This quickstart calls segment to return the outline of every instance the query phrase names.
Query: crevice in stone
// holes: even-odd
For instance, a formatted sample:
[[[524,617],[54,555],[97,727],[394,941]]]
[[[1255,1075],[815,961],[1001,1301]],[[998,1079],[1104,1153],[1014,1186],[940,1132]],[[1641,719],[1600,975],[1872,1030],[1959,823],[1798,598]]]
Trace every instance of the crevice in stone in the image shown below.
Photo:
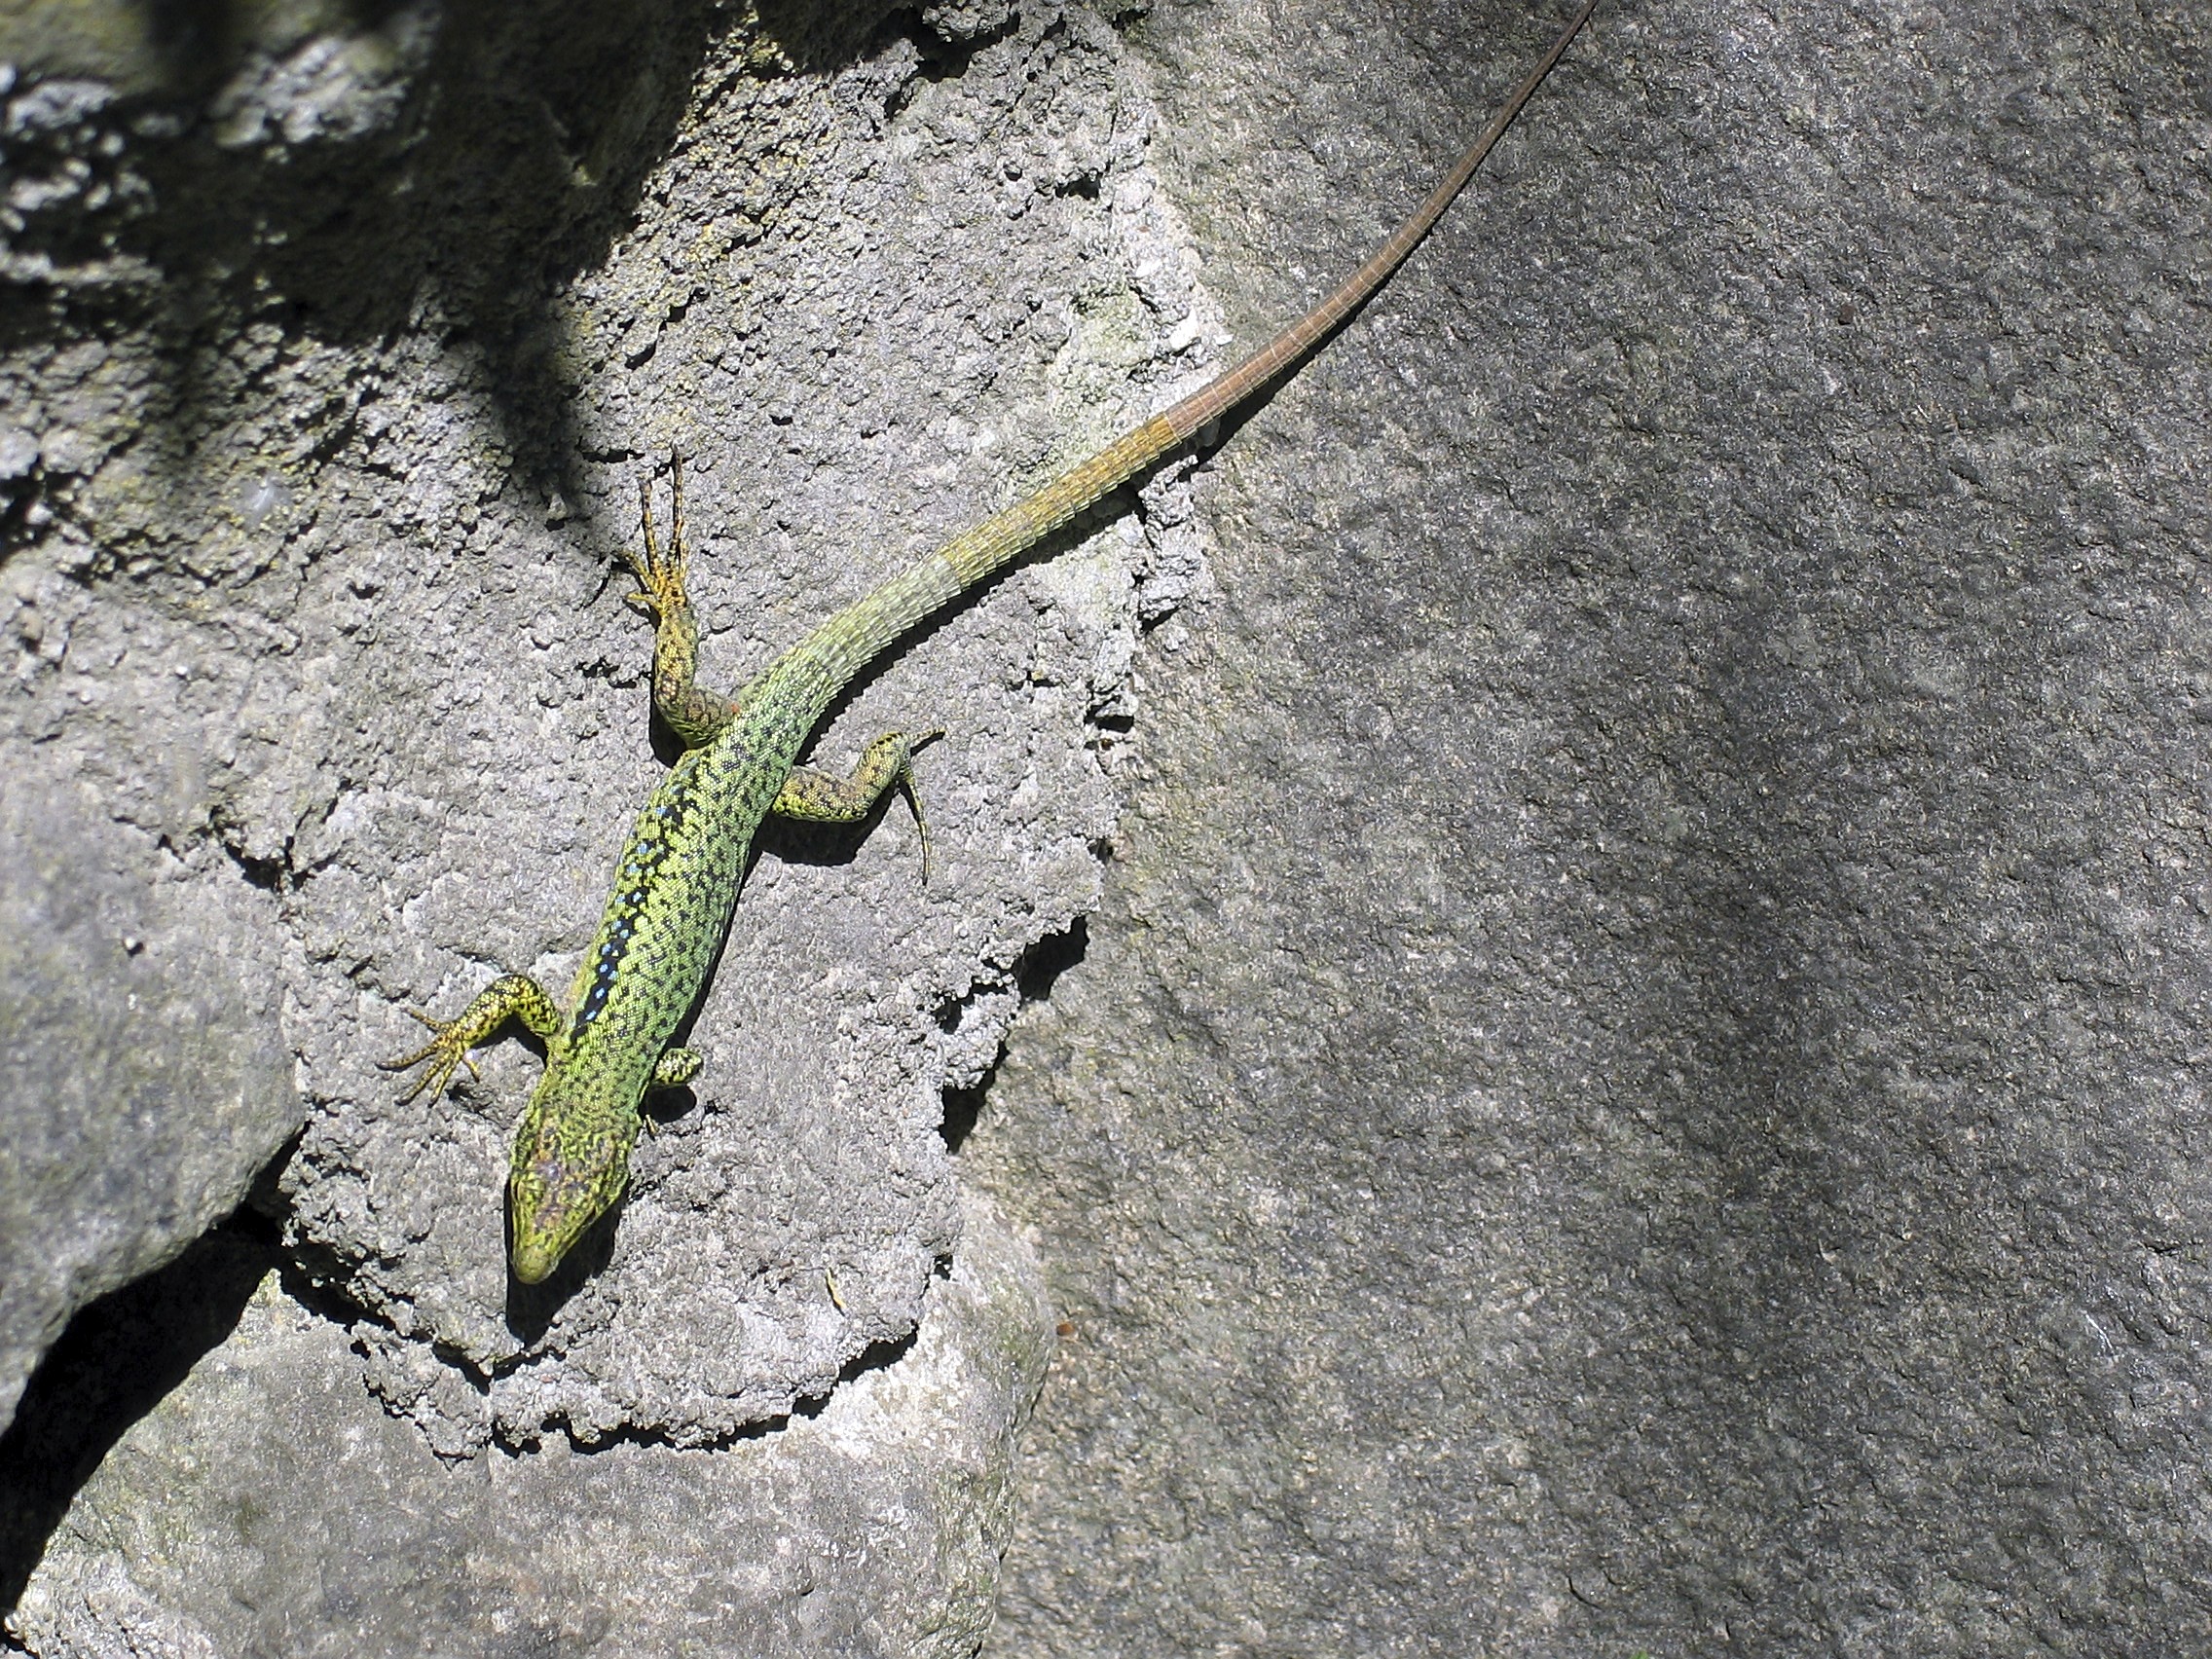
[[[1020,31],[1019,10],[1011,7],[1005,18],[971,35],[952,36],[930,25],[924,17],[924,7],[908,7],[893,15],[892,28],[907,39],[918,52],[917,79],[928,82],[952,82],[966,75],[977,55]]]
[[[256,889],[280,897],[290,891],[292,884],[289,864],[290,843],[288,838],[284,853],[276,856],[256,855],[248,850],[244,830],[219,808],[209,819],[214,841],[249,884]]]
[[[880,1340],[870,1344],[841,1368],[831,1390],[802,1399],[794,1404],[793,1415],[809,1419],[818,1417],[834,1395],[835,1389],[846,1385],[866,1374],[891,1368],[911,1352],[919,1339],[920,1327],[918,1321],[916,1327],[900,1338]],[[946,1264],[940,1263],[937,1277],[944,1278]],[[928,1317],[928,1308],[925,1304],[923,1318]]]
[[[911,1352],[920,1339],[920,1323],[900,1338],[874,1341],[843,1364],[830,1383],[815,1393],[796,1396],[786,1412],[745,1423],[705,1440],[681,1440],[663,1426],[623,1424],[588,1439],[579,1436],[566,1419],[547,1419],[535,1434],[521,1433],[495,1423],[488,1450],[513,1458],[535,1455],[548,1436],[563,1436],[571,1455],[588,1457],[621,1447],[650,1448],[688,1453],[714,1453],[767,1439],[788,1430],[793,1422],[818,1419],[840,1390],[863,1376],[896,1366]],[[495,1377],[509,1375],[542,1356],[523,1355],[494,1373]],[[949,1276],[949,1259],[938,1262],[935,1276],[940,1280]],[[925,1304],[923,1319],[930,1317]]]
[[[1088,949],[1088,916],[1079,914],[1062,930],[1040,939],[1023,953],[1014,972],[1021,1007],[1048,999],[1061,975],[1084,959]],[[942,1088],[943,1113],[939,1129],[949,1153],[957,1155],[977,1123],[1004,1050],[1004,1039],[990,1065],[972,1085]],[[959,1002],[940,1012],[940,1023],[948,1031],[956,1029],[960,1012],[968,1004]]]
[[[992,1070],[975,1085],[963,1088],[947,1088],[942,1090],[943,1114],[940,1126],[940,1132],[948,1152],[957,1155],[974,1129],[979,1118],[988,1086],[997,1069],[995,1060]]]
[[[1088,945],[1088,917],[1079,913],[1066,929],[1040,940],[1025,952],[1016,968],[1016,981],[1023,1004],[1048,1000],[1062,974],[1084,961]]]
[[[123,1435],[176,1386],[199,1360],[230,1336],[255,1288],[283,1258],[274,1229],[263,1218],[243,1208],[189,1244],[174,1260],[79,1309],[27,1382],[14,1420],[0,1440],[0,1611],[13,1610],[78,1491]]]

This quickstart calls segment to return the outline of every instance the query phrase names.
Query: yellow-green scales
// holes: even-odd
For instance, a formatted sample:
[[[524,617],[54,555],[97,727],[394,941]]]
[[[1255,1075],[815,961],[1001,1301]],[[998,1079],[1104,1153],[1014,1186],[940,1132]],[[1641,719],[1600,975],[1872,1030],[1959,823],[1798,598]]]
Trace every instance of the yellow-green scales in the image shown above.
[[[680,460],[670,544],[660,546],[646,509],[636,600],[656,618],[652,706],[687,749],[646,802],[624,848],[599,927],[564,1012],[535,981],[517,975],[498,979],[450,1023],[416,1014],[435,1033],[424,1049],[388,1064],[395,1070],[428,1062],[415,1088],[442,1087],[469,1051],[515,1016],[546,1044],[548,1063],[518,1126],[508,1183],[511,1263],[517,1280],[539,1282],[622,1192],[647,1088],[683,1083],[698,1070],[698,1056],[668,1042],[697,1001],[732,914],[754,836],[769,813],[818,822],[858,822],[890,788],[904,791],[928,838],[909,765],[912,749],[937,733],[878,737],[847,779],[797,766],[797,756],[832,702],[861,671],[916,624],[982,582],[1128,479],[1147,470],[1298,363],[1384,281],[1453,200],[1596,7],[1587,0],[1450,174],[1378,251],[1313,310],[1226,373],[1038,491],[930,554],[821,625],[731,699],[696,683],[697,628],[685,591]]]

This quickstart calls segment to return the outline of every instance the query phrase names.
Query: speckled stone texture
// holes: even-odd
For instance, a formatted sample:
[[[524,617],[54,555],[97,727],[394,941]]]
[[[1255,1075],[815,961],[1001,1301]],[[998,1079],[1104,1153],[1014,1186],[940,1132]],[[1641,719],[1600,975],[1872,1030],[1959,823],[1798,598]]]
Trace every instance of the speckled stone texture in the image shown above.
[[[2212,1276],[2206,922],[2212,63],[2194,4],[1714,6],[1612,0],[1427,250],[1301,378],[1232,432],[1200,487],[1226,597],[1173,615],[1207,580],[1179,486],[960,613],[861,688],[823,745],[832,764],[888,725],[953,725],[926,761],[941,875],[921,892],[910,829],[772,842],[693,1038],[709,1067],[641,1156],[637,1196],[577,1284],[512,1304],[497,1265],[501,1142],[535,1062],[508,1044],[450,1098],[400,1111],[370,1063],[504,967],[566,977],[645,781],[645,632],[609,575],[641,475],[686,451],[710,675],[729,682],[835,603],[1190,384],[1220,348],[1178,209],[1238,339],[1258,341],[1369,250],[1548,38],[1558,14],[1490,3],[1161,0],[1134,72],[1097,12],[1030,4],[56,7],[0,0],[6,195],[0,345],[0,611],[18,648],[0,774],[0,1388],[13,1388],[71,1308],[176,1250],[264,1169],[256,1215],[193,1253],[78,1327],[122,1403],[75,1441],[0,1447],[45,1482],[4,1519],[10,1635],[35,1652],[960,1652],[976,1645],[1005,1526],[1006,1454],[1053,1305],[1068,1326],[1026,1454],[996,1655],[2165,1655],[2212,1649],[2202,1373]],[[1020,1026],[958,1160],[1013,1224],[957,1204],[937,1094],[986,1075],[1037,941],[1051,939]],[[934,1309],[984,1279],[956,1348],[879,1435],[838,1436],[932,1353]]]
[[[679,1604],[585,1625],[584,1584],[650,1602],[648,1561],[754,1610],[695,1640],[733,1652],[972,1651],[995,1582],[1011,1442],[1052,1323],[1029,1288],[979,1302],[925,1382],[929,1309],[990,1250],[1010,1285],[1035,1270],[962,1215],[943,1106],[993,1063],[1029,956],[1095,903],[1139,633],[1204,586],[1186,488],[1171,474],[921,637],[835,710],[817,756],[840,767],[878,730],[947,727],[921,767],[938,857],[926,890],[911,824],[767,836],[690,1044],[707,1061],[688,1091],[659,1103],[621,1216],[540,1292],[507,1283],[499,1208],[508,1135],[538,1063],[520,1042],[483,1051],[482,1079],[406,1105],[376,1062],[420,1041],[409,1008],[454,1012],[501,969],[567,986],[634,810],[663,764],[645,721],[650,628],[621,603],[639,488],[683,453],[707,677],[733,685],[833,608],[1186,389],[1215,362],[1223,334],[1147,166],[1151,113],[1100,11],[1044,4],[350,4],[329,0],[152,9],[0,4],[0,1419],[74,1309],[130,1407],[88,1441],[54,1442],[28,1416],[0,1446],[0,1609],[35,1652],[253,1648],[226,1607],[282,1605],[268,1651],[397,1652],[413,1581],[348,1567],[396,1539],[499,1537],[519,1612],[480,1627],[468,1567],[443,1578],[424,1651],[674,1651],[692,1639]],[[124,1341],[114,1299],[251,1195],[244,1229],[283,1269],[244,1319],[200,1250],[153,1281],[203,1369]],[[850,1393],[909,1400],[899,1461],[857,1474],[829,1454]],[[822,1541],[808,1571],[729,1590],[774,1540],[778,1513]],[[387,1488],[331,1449],[365,1437],[413,1470]],[[532,1554],[535,1501],[581,1530]]]
[[[995,1655],[1139,1656],[2157,1656],[2212,1651],[2212,37],[2195,3],[1699,5],[1609,0],[1467,203],[1325,357],[1236,431],[1200,485],[1223,598],[1144,669],[1143,781],[1084,959],[1021,1023],[964,1158],[1013,1211],[1034,1223],[1070,1323],[1031,1435]],[[1414,199],[1554,24],[1551,7],[1223,1],[1160,5],[1137,34],[1161,110],[1158,155],[1240,337],[1297,309]]]
[[[365,1314],[373,1382],[446,1451],[635,1432],[707,1445],[821,1394],[870,1348],[905,1339],[957,1231],[940,1090],[974,1083],[996,1054],[1024,954],[1093,903],[1135,638],[1203,576],[1176,485],[965,608],[854,691],[818,751],[839,767],[877,730],[949,728],[922,768],[939,856],[925,890],[912,828],[896,817],[869,834],[771,832],[691,1042],[707,1064],[640,1148],[628,1205],[542,1293],[508,1284],[500,1232],[506,1139],[539,1061],[519,1042],[485,1051],[481,1081],[409,1102],[374,1062],[417,1046],[410,1008],[452,1014],[501,969],[568,985],[632,815],[661,766],[645,719],[650,629],[623,606],[617,548],[636,535],[637,489],[683,453],[707,676],[734,685],[833,608],[1181,390],[1219,344],[1143,166],[1148,121],[1108,24],[1083,8],[946,7],[940,31],[887,7],[392,9],[300,5],[240,12],[232,31],[164,40],[146,61],[27,33],[3,112],[9,163],[5,598],[19,652],[6,729],[13,801],[40,803],[51,856],[9,869],[17,935],[88,963],[10,966],[27,1009],[7,1106],[39,1153],[0,1183],[12,1258],[0,1382],[15,1382],[66,1311],[190,1238],[297,1132],[262,1198],[308,1270]],[[128,1063],[161,1074],[160,1106],[120,1121],[91,1103],[109,1022],[132,1033]],[[34,1080],[87,1051],[59,1119]],[[111,888],[159,890],[138,908],[74,890],[75,863]],[[63,1179],[101,1188],[88,1205],[53,1201]]]
[[[129,1354],[165,1334],[165,1292],[218,1283],[244,1297],[228,1337],[123,1433],[70,1505],[9,1621],[13,1635],[44,1659],[126,1653],[178,1659],[325,1655],[493,1659],[528,1654],[656,1659],[675,1654],[873,1654],[957,1659],[973,1653],[991,1616],[997,1563],[1006,1536],[1014,1431],[1051,1349],[1033,1256],[987,1209],[969,1208],[961,1259],[930,1287],[919,1336],[899,1361],[853,1380],[815,1415],[714,1452],[628,1442],[586,1454],[446,1460],[365,1392],[344,1328],[300,1303],[266,1244],[220,1233],[109,1308],[104,1346]],[[40,1430],[61,1438],[78,1431],[81,1395],[40,1409]]]

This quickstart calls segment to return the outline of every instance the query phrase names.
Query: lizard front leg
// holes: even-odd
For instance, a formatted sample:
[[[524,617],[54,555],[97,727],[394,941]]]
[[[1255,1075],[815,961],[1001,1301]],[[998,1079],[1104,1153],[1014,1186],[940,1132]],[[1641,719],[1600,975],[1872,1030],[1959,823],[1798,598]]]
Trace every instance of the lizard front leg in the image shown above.
[[[457,1066],[466,1064],[473,1077],[480,1077],[467,1051],[487,1041],[509,1017],[518,1018],[557,1055],[566,1034],[566,1020],[548,994],[531,977],[515,975],[503,977],[478,994],[457,1019],[443,1022],[414,1008],[406,1011],[433,1032],[432,1042],[411,1054],[378,1064],[387,1071],[404,1071],[428,1061],[425,1070],[400,1099],[403,1104],[426,1088],[441,1093]]]
[[[843,778],[810,767],[793,768],[769,810],[782,817],[809,823],[855,823],[865,818],[887,792],[895,788],[903,795],[913,813],[921,840],[923,884],[927,884],[930,866],[930,841],[923,808],[914,782],[910,759],[914,751],[945,734],[940,729],[912,737],[897,732],[881,735],[868,746],[849,777]]]
[[[670,543],[664,552],[657,540],[647,482],[639,481],[643,556],[626,549],[624,556],[641,586],[626,601],[655,620],[656,629],[652,677],[652,706],[663,721],[687,749],[711,743],[736,717],[737,707],[729,698],[696,683],[698,628],[685,588],[686,550],[682,490],[682,458],[671,453],[672,517]]]

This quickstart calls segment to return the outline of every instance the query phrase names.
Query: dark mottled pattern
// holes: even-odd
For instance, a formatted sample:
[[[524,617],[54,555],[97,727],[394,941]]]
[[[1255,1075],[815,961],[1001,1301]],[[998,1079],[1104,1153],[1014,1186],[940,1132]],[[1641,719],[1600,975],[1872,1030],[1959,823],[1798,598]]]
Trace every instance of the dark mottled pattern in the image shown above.
[[[829,620],[778,659],[736,699],[737,716],[721,724],[719,701],[691,682],[696,630],[682,587],[681,528],[664,561],[646,521],[645,602],[659,613],[654,694],[665,719],[687,741],[715,734],[687,753],[649,798],[621,856],[616,881],[574,988],[570,1035],[555,1051],[517,1135],[510,1197],[516,1274],[541,1278],[588,1225],[620,1196],[639,1123],[638,1108],[671,1035],[697,999],[734,906],[747,853],[816,724],[852,678],[923,618],[984,581],[1120,485],[1150,467],[1297,364],[1393,272],[1443,211],[1591,12],[1586,3],[1480,138],[1411,217],[1364,265],[1308,313],[1232,369],[1038,491],[968,531]]]

